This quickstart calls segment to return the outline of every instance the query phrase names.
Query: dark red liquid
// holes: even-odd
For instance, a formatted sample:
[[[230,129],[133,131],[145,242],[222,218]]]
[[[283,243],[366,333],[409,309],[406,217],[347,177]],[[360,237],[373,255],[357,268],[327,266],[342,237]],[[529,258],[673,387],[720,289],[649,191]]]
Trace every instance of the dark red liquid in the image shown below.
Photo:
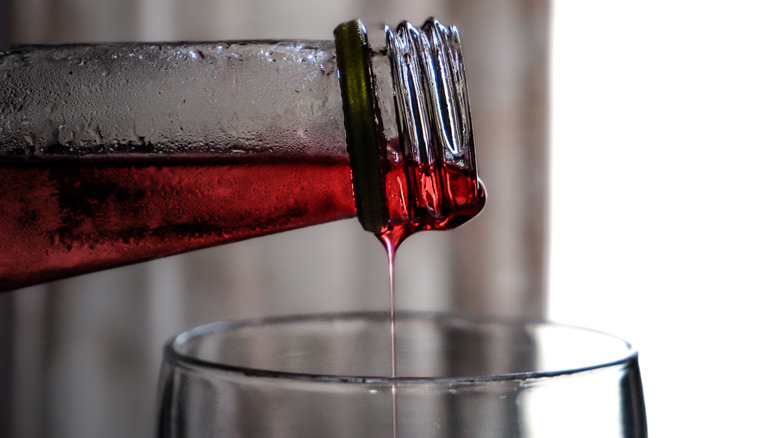
[[[6,290],[261,235],[352,217],[356,214],[348,160],[244,157],[114,156],[95,158],[28,160],[0,157],[0,290]],[[473,173],[443,166],[422,167],[398,164],[385,166],[385,191],[389,220],[381,234],[387,245],[398,246],[403,239],[420,230],[453,228],[477,214],[484,204],[484,193]]]
[[[348,161],[328,162],[289,160],[190,158],[186,160],[112,157],[110,158],[0,163],[0,290],[16,288],[50,280],[261,235],[356,216]]]
[[[403,240],[415,232],[423,230],[445,230],[455,228],[477,215],[483,209],[486,199],[486,194],[475,172],[438,164],[427,166],[408,164],[386,163],[385,168],[385,196],[389,214],[389,221],[377,236],[387,245],[393,246],[393,253]]]

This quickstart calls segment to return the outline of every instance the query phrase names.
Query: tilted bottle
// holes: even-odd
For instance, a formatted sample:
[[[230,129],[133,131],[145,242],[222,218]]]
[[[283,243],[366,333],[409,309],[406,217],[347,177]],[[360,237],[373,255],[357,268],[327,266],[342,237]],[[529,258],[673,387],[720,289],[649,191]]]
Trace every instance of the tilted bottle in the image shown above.
[[[0,291],[280,231],[358,216],[365,229],[377,234],[390,234],[397,242],[416,230],[452,228],[477,214],[484,204],[485,194],[478,180],[458,31],[431,19],[419,29],[405,22],[393,30],[386,26],[367,32],[358,20],[337,26],[334,41],[239,41],[204,43],[145,43],[16,47],[0,54]]]

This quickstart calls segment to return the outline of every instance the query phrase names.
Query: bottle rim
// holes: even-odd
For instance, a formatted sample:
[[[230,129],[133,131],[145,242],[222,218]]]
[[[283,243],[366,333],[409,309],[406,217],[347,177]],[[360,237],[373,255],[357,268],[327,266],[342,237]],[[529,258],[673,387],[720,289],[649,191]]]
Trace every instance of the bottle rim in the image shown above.
[[[384,180],[387,167],[403,165],[429,175],[436,173],[435,169],[449,168],[466,174],[476,183],[472,198],[484,206],[484,189],[478,178],[471,117],[459,31],[456,26],[446,26],[431,17],[419,28],[404,20],[395,28],[385,25],[368,29],[358,20],[342,23],[334,32],[345,122],[347,146],[352,171],[357,214],[364,229],[378,235],[386,230],[392,215],[388,212],[387,197],[407,198],[411,211],[418,210],[423,216],[428,211],[439,211],[447,206],[428,205],[424,200],[419,206],[414,203],[415,199],[428,199],[425,195],[405,197],[403,193],[395,193],[391,182]]]

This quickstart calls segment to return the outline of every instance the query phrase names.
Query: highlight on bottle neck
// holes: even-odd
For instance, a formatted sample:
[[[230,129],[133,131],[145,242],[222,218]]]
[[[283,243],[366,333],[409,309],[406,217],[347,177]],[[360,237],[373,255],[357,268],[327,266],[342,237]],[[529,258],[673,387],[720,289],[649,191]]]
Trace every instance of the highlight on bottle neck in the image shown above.
[[[410,155],[406,157],[419,163],[432,164],[438,159],[447,164],[464,168],[475,167],[470,112],[463,66],[459,34],[456,27],[447,27],[430,18],[419,30],[407,22],[401,23],[395,31],[388,26],[384,27],[388,55],[393,73],[397,117]]]
[[[457,28],[444,26],[435,19],[429,19],[420,29],[405,21],[397,27],[382,26],[368,30],[358,21],[343,23],[335,32],[349,153],[353,171],[353,181],[359,218],[365,229],[378,234],[394,233],[405,236],[417,230],[453,228],[474,216],[483,208],[486,193],[478,179],[470,113],[460,40]]]

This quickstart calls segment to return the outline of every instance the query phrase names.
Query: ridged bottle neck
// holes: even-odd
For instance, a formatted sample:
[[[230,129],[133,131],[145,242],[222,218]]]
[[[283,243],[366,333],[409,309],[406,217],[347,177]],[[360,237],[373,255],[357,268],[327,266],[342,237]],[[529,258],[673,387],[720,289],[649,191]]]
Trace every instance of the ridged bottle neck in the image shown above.
[[[337,57],[341,57],[339,64],[347,125],[347,142],[352,162],[358,213],[364,228],[377,234],[394,233],[405,236],[422,229],[442,229],[454,227],[476,215],[484,205],[485,194],[477,175],[471,120],[460,39],[457,28],[445,26],[430,18],[422,27],[418,28],[405,21],[395,28],[383,26],[366,29],[359,22],[341,33],[336,31]],[[363,71],[350,63],[350,59],[362,57],[366,65]],[[363,95],[355,85],[362,80],[369,91]],[[344,50],[345,40],[354,42],[354,50]]]
[[[407,22],[402,23],[394,30],[385,25],[386,50],[393,76],[396,114],[401,137],[407,148],[407,159],[426,164],[432,164],[437,161],[462,168],[475,168],[470,113],[459,34],[456,27],[447,27],[435,20],[429,20],[419,29]]]

